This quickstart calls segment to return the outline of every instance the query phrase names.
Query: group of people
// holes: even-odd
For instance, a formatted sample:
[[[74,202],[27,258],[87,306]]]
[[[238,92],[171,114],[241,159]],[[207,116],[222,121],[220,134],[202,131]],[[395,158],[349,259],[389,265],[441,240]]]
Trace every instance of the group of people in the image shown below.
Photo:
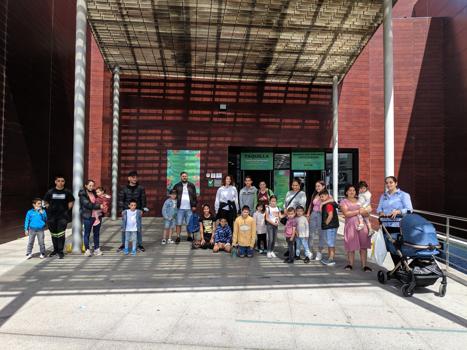
[[[361,266],[364,271],[372,271],[367,264],[367,251],[371,246],[371,227],[369,216],[372,211],[371,196],[367,183],[362,181],[357,185],[346,185],[345,196],[339,203],[329,194],[324,181],[317,181],[308,206],[306,194],[299,179],[294,179],[284,199],[284,207],[279,209],[277,198],[264,181],[259,182],[259,188],[254,187],[250,175],[244,179],[245,186],[238,192],[230,175],[223,176],[222,186],[218,188],[213,208],[207,203],[203,204],[198,215],[198,200],[195,185],[188,181],[188,173],[182,172],[178,183],[174,185],[162,207],[164,230],[161,244],[180,244],[182,228],[186,224],[187,240],[191,242],[193,249],[211,249],[215,253],[223,251],[243,257],[253,257],[256,251],[270,259],[277,257],[275,249],[279,227],[283,225],[287,248],[284,263],[293,263],[301,258],[302,249],[304,264],[314,259],[328,266],[335,265],[335,248],[337,232],[339,227],[338,208],[345,218],[344,235],[344,247],[347,254],[347,270],[353,270],[356,250],[360,253]],[[50,256],[64,257],[65,231],[75,199],[70,191],[65,188],[65,179],[58,175],[55,179],[55,187],[48,191],[43,199],[37,197],[33,201],[33,208],[27,212],[24,227],[25,233],[28,237],[27,258],[31,258],[34,241],[38,237],[41,258],[45,258],[44,231],[48,226],[54,246]],[[142,217],[144,212],[148,211],[145,190],[138,182],[138,174],[134,171],[128,174],[128,184],[119,191],[118,205],[122,210],[122,227],[121,244],[117,251],[134,255],[143,250]],[[102,255],[99,236],[103,216],[108,212],[111,198],[102,187],[95,188],[94,180],[88,180],[79,194],[80,208],[83,225],[83,248],[85,256]],[[399,189],[397,179],[391,175],[385,179],[387,191],[381,196],[377,210],[378,215],[395,217],[413,211],[410,196]],[[398,231],[397,222],[390,222],[385,224],[390,232]],[[90,250],[90,235],[92,231],[94,250]]]

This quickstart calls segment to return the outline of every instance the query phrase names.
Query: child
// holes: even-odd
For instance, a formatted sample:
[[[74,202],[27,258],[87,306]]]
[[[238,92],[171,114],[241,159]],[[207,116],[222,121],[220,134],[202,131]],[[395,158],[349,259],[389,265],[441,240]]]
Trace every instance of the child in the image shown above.
[[[234,223],[233,245],[238,247],[238,256],[242,258],[246,256],[249,258],[253,257],[254,251],[254,247],[256,239],[256,224],[254,219],[249,215],[250,211],[248,206],[244,206],[242,209],[241,216],[237,217]]]
[[[296,208],[296,225],[297,223],[296,232],[296,252],[295,256],[300,260],[300,249],[302,245],[305,252],[305,256],[304,263],[309,263],[312,256],[311,252],[309,248],[308,240],[309,236],[309,224],[307,219],[304,215],[304,209],[301,205]]]
[[[337,232],[339,225],[339,220],[337,214],[337,205],[334,201],[328,202],[330,198],[329,194],[327,189],[323,189],[320,193],[320,199],[323,204],[321,209],[322,217],[322,221],[321,228],[324,236],[327,243],[328,249],[328,259],[322,259],[321,263],[325,265],[331,266],[335,265],[334,259],[335,253],[335,243]]]
[[[362,209],[368,209],[371,205],[371,198],[372,194],[371,193],[368,189],[368,184],[364,181],[359,181],[358,186],[359,190],[358,201]],[[358,216],[358,222],[357,229],[358,231],[362,230],[366,224],[369,230],[369,232],[371,227],[367,217],[366,220],[360,213]]]
[[[162,210],[162,215],[164,219],[164,231],[163,238],[161,242],[162,245],[174,243],[175,242],[171,239],[175,226],[177,214],[177,191],[172,189],[169,193],[169,198],[167,198],[163,205]]]
[[[273,195],[269,198],[269,205],[266,206],[265,219],[266,223],[267,235],[267,258],[275,258],[276,256],[273,251],[275,246],[275,241],[276,241],[279,222],[281,215],[279,208],[277,206],[277,197]]]
[[[261,202],[256,205],[256,211],[253,216],[255,220],[256,226],[257,244],[257,248],[260,254],[263,254],[267,251],[266,232],[265,211],[264,206]]]
[[[111,197],[111,196],[105,193],[105,189],[102,187],[97,187],[96,192],[97,197],[96,195],[95,203],[101,205],[102,207],[101,209],[92,211],[92,216],[96,219],[94,222],[93,226],[97,226],[101,221],[102,216],[108,213],[110,205]]]
[[[293,207],[289,207],[286,211],[287,215],[287,224],[286,222],[284,233],[288,247],[288,256],[284,259],[284,263],[294,263],[295,254],[294,249],[294,245],[296,233],[297,222],[295,218],[295,210]]]
[[[230,253],[231,249],[232,232],[230,228],[227,223],[227,221],[225,218],[221,218],[219,224],[217,228],[214,236],[214,240],[215,244],[214,245],[213,252],[216,253],[220,251],[220,250],[224,250],[228,253]]]
[[[216,217],[210,213],[210,207],[207,203],[202,206],[203,214],[199,220],[200,224],[200,238],[201,240],[199,246],[193,246],[193,248],[212,249],[214,246],[214,232]]]
[[[196,248],[197,245],[199,247],[201,241],[200,236],[200,218],[198,214],[196,212],[196,207],[192,207],[192,215],[191,215],[186,228],[188,234],[192,239],[192,248]]]
[[[142,210],[137,209],[137,204],[136,200],[130,200],[129,205],[129,209],[122,211],[122,229],[125,234],[124,250],[123,251],[126,256],[129,252],[129,241],[133,242],[132,243],[132,255],[135,256],[136,255],[137,241],[137,233],[141,232],[142,226]]]
[[[44,259],[46,252],[44,241],[44,230],[46,226],[47,218],[46,212],[42,209],[42,200],[39,198],[34,198],[32,202],[33,208],[27,212],[24,224],[24,230],[25,236],[28,236],[28,240],[26,256],[28,259],[32,258],[32,251],[34,244],[36,235],[37,237],[40,249],[40,259]]]

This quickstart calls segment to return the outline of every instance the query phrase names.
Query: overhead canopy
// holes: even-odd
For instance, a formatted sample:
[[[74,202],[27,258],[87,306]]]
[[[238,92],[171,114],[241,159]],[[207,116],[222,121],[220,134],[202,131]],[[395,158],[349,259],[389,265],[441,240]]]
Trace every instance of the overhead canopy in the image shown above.
[[[123,73],[161,77],[182,78],[186,77],[227,80],[332,84],[332,77],[336,75],[340,78],[347,72],[383,19],[383,0],[87,0],[89,23],[107,64],[110,68],[119,65]]]

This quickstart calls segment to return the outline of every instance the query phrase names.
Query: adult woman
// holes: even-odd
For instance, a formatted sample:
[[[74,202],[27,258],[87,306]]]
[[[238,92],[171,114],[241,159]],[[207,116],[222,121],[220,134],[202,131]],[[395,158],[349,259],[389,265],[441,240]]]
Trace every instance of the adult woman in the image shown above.
[[[394,176],[387,176],[385,180],[387,191],[381,195],[377,211],[379,216],[390,216],[393,220],[399,215],[404,215],[413,211],[411,199],[409,194],[403,191],[398,188],[398,179]],[[397,234],[399,230],[400,223],[396,220],[392,221],[382,222],[388,232],[392,234],[394,238],[397,238]],[[392,254],[391,255],[394,264],[397,264],[400,260],[399,256]]]
[[[359,215],[368,216],[371,211],[371,207],[367,208],[362,208],[358,200],[357,195],[356,187],[352,185],[347,185],[345,189],[345,196],[346,198],[341,201],[340,206],[345,218],[344,237],[344,247],[347,254],[348,263],[345,269],[352,271],[355,259],[355,251],[359,250],[361,264],[363,271],[368,272],[373,270],[366,265],[367,261],[367,251],[371,246],[371,240],[368,234],[370,229],[365,225],[363,229],[357,231],[357,227],[359,224]]]
[[[216,195],[215,204],[215,210],[217,215],[217,219],[224,218],[226,219],[228,223],[230,228],[233,229],[233,224],[236,217],[237,211],[239,207],[238,198],[238,193],[236,188],[233,184],[233,179],[231,175],[225,175],[222,181],[222,186],[218,190]]]
[[[96,210],[102,209],[102,205],[96,204],[96,194],[94,190],[95,184],[94,180],[87,180],[85,184],[84,188],[79,191],[80,212],[84,227],[84,236],[85,256],[91,256],[92,254],[90,250],[89,243],[89,239],[91,231],[93,231],[94,255],[102,255],[100,248],[99,242],[100,232],[102,217],[99,218],[98,223],[96,223],[96,218],[93,214],[93,211]]]
[[[306,193],[303,191],[301,191],[301,182],[299,179],[295,178],[292,182],[291,186],[291,190],[287,192],[284,203],[284,210],[287,210],[288,208],[292,208],[296,209],[299,205],[300,206],[304,208],[306,207]]]
[[[310,226],[309,240],[308,242],[310,250],[313,254],[313,241],[317,238],[319,239],[319,243],[317,252],[315,260],[320,261],[322,258],[322,251],[324,248],[325,242],[325,238],[322,232],[321,225],[322,214],[321,213],[321,208],[322,204],[319,197],[319,193],[326,188],[325,182],[320,180],[315,183],[315,190],[312,195],[310,204],[306,215],[310,221],[309,228]]]
[[[259,184],[259,190],[257,191],[256,198],[254,205],[255,209],[257,204],[262,204],[264,208],[267,205],[269,205],[270,197],[274,195],[273,191],[267,188],[266,182],[262,180]]]

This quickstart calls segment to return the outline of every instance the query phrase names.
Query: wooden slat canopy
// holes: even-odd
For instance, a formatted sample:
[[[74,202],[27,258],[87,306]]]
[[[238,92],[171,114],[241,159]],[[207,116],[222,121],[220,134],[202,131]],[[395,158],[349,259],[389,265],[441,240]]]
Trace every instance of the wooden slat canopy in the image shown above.
[[[383,19],[383,0],[87,0],[89,23],[107,64],[110,68],[118,64],[124,74],[177,78],[185,77],[226,80],[332,84],[334,74],[340,78],[347,72]]]

